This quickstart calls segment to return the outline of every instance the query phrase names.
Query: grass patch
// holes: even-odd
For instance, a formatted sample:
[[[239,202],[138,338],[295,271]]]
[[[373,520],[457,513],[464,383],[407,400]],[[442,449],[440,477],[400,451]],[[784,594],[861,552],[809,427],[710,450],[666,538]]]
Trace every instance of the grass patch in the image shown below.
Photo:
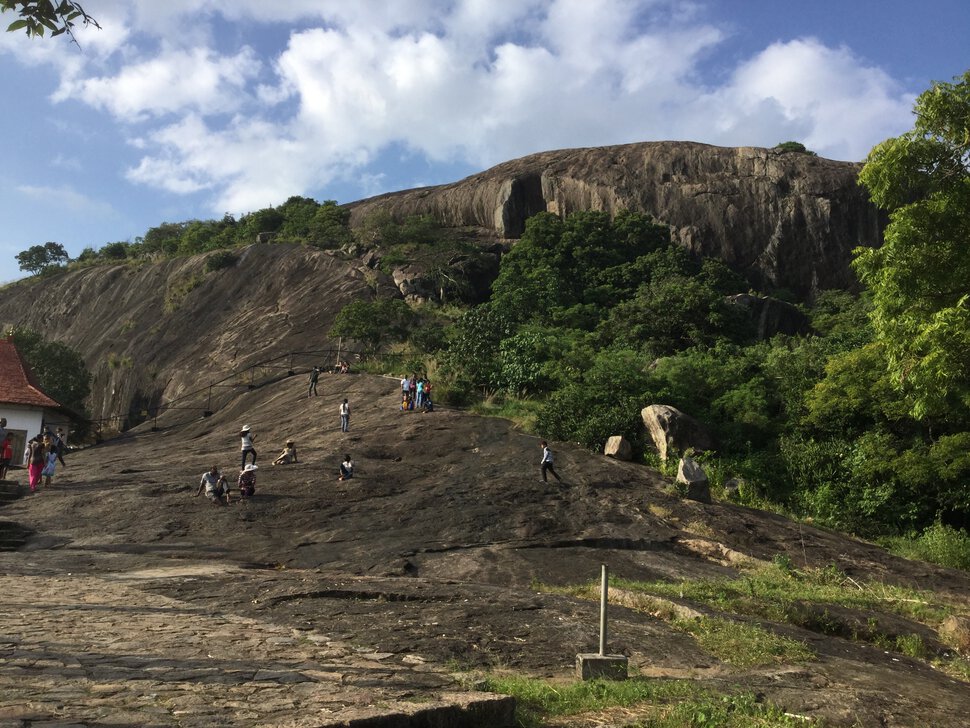
[[[518,429],[528,432],[533,432],[538,414],[542,406],[541,402],[531,399],[499,394],[495,394],[482,401],[474,404],[470,407],[470,411],[478,415],[504,418],[512,421]]]
[[[601,712],[619,708],[636,708],[635,717],[626,716],[625,725],[658,728],[690,728],[760,726],[811,726],[819,723],[785,715],[781,708],[760,702],[751,694],[724,695],[698,686],[696,682],[684,680],[653,680],[634,678],[624,681],[593,681],[562,684],[515,676],[489,676],[477,686],[484,690],[514,696],[517,701],[516,720],[521,728],[538,728],[559,717]]]
[[[811,659],[813,653],[804,645],[757,626],[699,612],[687,604],[701,605],[720,613],[789,624],[818,633],[864,642],[922,660],[929,660],[933,649],[915,626],[905,632],[889,631],[880,624],[879,614],[893,614],[937,630],[946,617],[962,608],[933,593],[882,584],[856,581],[833,566],[820,569],[796,570],[786,558],[778,558],[772,563],[745,570],[739,578],[702,579],[677,582],[640,582],[611,578],[615,593],[610,599],[668,622],[674,628],[692,635],[703,648],[726,663],[742,667]],[[597,582],[580,585],[540,589],[596,600],[600,594]],[[963,665],[958,661],[940,668],[962,676]]]
[[[165,294],[163,310],[167,313],[171,313],[178,310],[186,296],[193,290],[203,284],[204,280],[204,276],[200,273],[196,273],[182,278],[176,281],[170,281]]]
[[[723,662],[739,667],[757,667],[775,664],[787,664],[814,659],[815,654],[809,647],[795,640],[777,635],[756,625],[714,617],[706,617],[699,619],[676,619],[671,624],[679,630],[692,635],[701,647]]]
[[[951,568],[970,570],[970,535],[966,530],[954,528],[940,523],[936,523],[924,530],[923,534],[889,538],[883,544],[894,553],[905,558],[920,560]]]
[[[856,582],[833,566],[820,569],[795,570],[783,563],[774,563],[750,570],[737,579],[690,580],[679,582],[636,582],[621,580],[611,581],[618,587],[664,597],[686,599],[723,611],[802,626],[800,603],[833,604],[860,610],[881,610],[897,614],[936,627],[952,610],[929,593],[878,583]]]

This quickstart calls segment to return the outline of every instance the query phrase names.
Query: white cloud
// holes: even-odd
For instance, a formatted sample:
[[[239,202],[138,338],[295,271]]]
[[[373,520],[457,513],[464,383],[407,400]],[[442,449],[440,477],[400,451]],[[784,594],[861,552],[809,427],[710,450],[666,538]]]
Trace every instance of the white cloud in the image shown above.
[[[166,0],[102,0],[102,40],[91,42],[91,52],[74,56],[36,44],[14,52],[62,69],[57,100],[74,100],[108,113],[126,125],[124,135],[142,157],[126,174],[131,181],[180,194],[209,193],[214,213],[254,209],[352,177],[392,147],[432,161],[458,161],[482,167],[538,150],[660,139],[688,139],[712,143],[767,145],[795,138],[824,155],[859,160],[876,140],[907,128],[912,100],[884,72],[867,66],[849,51],[806,39],[775,44],[718,74],[727,84],[713,88],[704,82],[703,60],[725,40],[725,32],[704,21],[703,4],[678,0],[526,0],[513,4],[482,0],[415,0],[411,2],[347,2],[343,0]],[[264,49],[262,33],[287,39],[285,48]],[[362,194],[386,181],[379,174],[359,181]],[[227,40],[226,23],[236,35]]]
[[[210,49],[197,48],[188,51],[168,50],[151,59],[124,67],[114,76],[83,79],[62,84],[54,100],[76,98],[93,107],[103,109],[126,121],[144,120],[147,116],[192,111],[214,114],[236,111],[245,103],[247,82],[259,72],[260,62],[251,48],[245,47],[233,56],[218,56]]]
[[[894,134],[909,126],[914,97],[901,91],[898,84],[881,70],[866,66],[846,48],[831,49],[814,39],[803,39],[784,43],[775,43],[739,67],[728,85],[716,93],[715,104],[726,123],[732,124],[735,138],[754,114],[765,114],[778,131],[777,142],[795,137],[823,156],[851,160],[862,159],[874,143]],[[782,139],[786,130],[797,132]]]

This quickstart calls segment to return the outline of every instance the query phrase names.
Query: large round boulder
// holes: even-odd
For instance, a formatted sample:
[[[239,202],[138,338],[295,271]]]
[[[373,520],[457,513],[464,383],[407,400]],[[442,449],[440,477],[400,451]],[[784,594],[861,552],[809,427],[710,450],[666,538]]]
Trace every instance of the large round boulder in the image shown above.
[[[713,439],[701,423],[672,406],[655,404],[641,409],[641,417],[651,442],[664,462],[672,452],[684,452],[691,448],[697,451],[713,450],[714,444]]]

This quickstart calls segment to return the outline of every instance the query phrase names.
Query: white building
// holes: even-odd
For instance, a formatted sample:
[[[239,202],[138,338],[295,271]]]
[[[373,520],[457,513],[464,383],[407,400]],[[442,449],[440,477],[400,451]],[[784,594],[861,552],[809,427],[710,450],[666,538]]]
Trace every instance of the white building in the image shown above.
[[[0,339],[0,419],[6,419],[6,429],[11,438],[13,453],[12,465],[23,464],[23,453],[28,439],[43,432],[45,427],[55,430],[61,426],[67,433],[73,414],[49,396],[39,387],[26,363],[17,350],[11,338]]]

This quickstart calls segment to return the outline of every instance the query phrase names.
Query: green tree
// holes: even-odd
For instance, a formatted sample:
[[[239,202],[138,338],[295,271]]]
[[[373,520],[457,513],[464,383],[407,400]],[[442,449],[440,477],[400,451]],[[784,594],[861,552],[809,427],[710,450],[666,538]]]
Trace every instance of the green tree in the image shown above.
[[[342,308],[335,318],[329,333],[330,338],[343,337],[356,340],[365,347],[364,354],[370,356],[376,354],[382,346],[388,343],[404,341],[415,321],[415,315],[402,299],[380,299],[373,301],[354,301]]]
[[[50,268],[66,264],[69,260],[69,256],[63,245],[53,242],[48,242],[43,245],[35,245],[16,255],[19,267],[23,271],[36,274],[40,273]]]
[[[952,407],[970,409],[970,264],[970,111],[970,70],[950,83],[937,83],[918,97],[915,107],[916,122],[913,130],[881,143],[871,151],[859,178],[877,205],[891,212],[882,248],[856,250],[855,269],[872,294],[874,328],[877,341],[884,346],[892,379],[908,396],[914,416],[945,418]]]
[[[64,406],[79,414],[86,413],[86,400],[90,392],[90,374],[83,360],[77,351],[61,343],[45,340],[38,332],[22,327],[18,327],[8,331],[7,335],[12,336],[15,345],[37,378],[42,389],[51,397]]]
[[[807,149],[804,144],[794,141],[787,141],[778,144],[772,149],[783,152],[792,152],[806,154],[813,156],[818,156],[815,152]]]
[[[0,0],[0,12],[12,11],[21,16],[7,27],[8,32],[23,30],[30,36],[42,36],[49,30],[52,38],[65,33],[77,42],[73,34],[74,25],[79,21],[85,26],[92,25],[100,29],[100,26],[95,19],[86,13],[80,3],[69,0],[56,1],[52,0]]]

